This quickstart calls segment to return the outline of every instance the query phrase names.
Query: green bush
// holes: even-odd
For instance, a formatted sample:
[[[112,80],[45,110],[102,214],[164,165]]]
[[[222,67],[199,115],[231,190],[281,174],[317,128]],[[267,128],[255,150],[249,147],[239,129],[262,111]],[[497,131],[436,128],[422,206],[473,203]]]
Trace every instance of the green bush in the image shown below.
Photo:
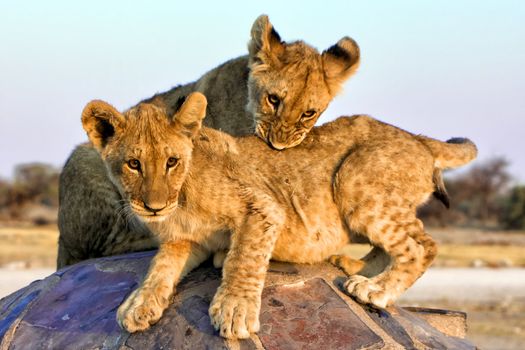
[[[525,186],[515,186],[509,191],[509,195],[505,199],[503,205],[504,210],[502,212],[501,222],[504,228],[506,229],[525,230]]]

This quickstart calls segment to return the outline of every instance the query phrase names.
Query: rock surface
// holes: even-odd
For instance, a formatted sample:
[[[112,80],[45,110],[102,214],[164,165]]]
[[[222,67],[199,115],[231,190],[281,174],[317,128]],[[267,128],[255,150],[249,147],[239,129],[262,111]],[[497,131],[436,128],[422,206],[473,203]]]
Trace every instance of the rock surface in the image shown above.
[[[220,337],[210,324],[208,306],[220,282],[220,271],[206,264],[194,271],[180,283],[172,304],[158,323],[145,332],[130,334],[120,329],[115,320],[116,311],[119,305],[144,277],[154,252],[144,252],[91,260],[65,268],[0,300],[0,349],[274,349],[475,349],[474,345],[463,339],[466,329],[464,313],[414,308],[406,309],[394,307],[384,310],[373,309],[357,303],[340,291],[339,286],[344,279],[340,271],[329,265],[296,265],[275,263],[271,265],[262,299],[260,332],[249,339],[240,341],[228,341]]]

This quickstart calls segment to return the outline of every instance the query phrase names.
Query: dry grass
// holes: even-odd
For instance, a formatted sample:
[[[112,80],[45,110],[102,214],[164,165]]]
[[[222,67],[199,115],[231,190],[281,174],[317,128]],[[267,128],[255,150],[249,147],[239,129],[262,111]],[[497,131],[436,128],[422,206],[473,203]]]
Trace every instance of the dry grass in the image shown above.
[[[58,234],[58,230],[56,226],[39,226],[35,227],[0,227],[0,266],[13,265],[24,267],[56,267],[56,261]]]
[[[56,262],[58,231],[57,226],[29,226],[27,227],[0,227],[0,266],[15,264],[30,267],[54,267]],[[466,267],[476,265],[499,266],[525,266],[525,246],[521,245],[499,244],[467,244],[463,242],[459,244],[453,244],[448,241],[444,244],[439,244],[439,254],[433,266]],[[370,246],[362,244],[354,244],[344,247],[343,253],[355,257],[361,257],[369,251]]]
[[[483,264],[489,266],[514,266],[525,267],[525,246],[489,245],[454,245],[448,244],[439,246],[439,250],[438,257],[435,264],[441,266],[471,266],[479,264]]]
[[[525,342],[525,300],[519,299],[506,300],[504,297],[501,301],[497,301],[482,303],[468,303],[463,302],[459,304],[449,300],[439,301],[434,301],[426,304],[425,307],[443,309],[460,310],[467,313],[468,327],[467,338],[482,349],[492,349],[496,350],[507,349],[522,349]]]
[[[439,244],[438,249],[438,255],[432,266],[449,267],[469,267],[478,266],[501,267],[513,266],[518,267],[525,267],[525,246],[497,245],[479,245],[457,244]],[[362,257],[372,248],[368,245],[362,244],[347,245],[342,252],[353,257]]]

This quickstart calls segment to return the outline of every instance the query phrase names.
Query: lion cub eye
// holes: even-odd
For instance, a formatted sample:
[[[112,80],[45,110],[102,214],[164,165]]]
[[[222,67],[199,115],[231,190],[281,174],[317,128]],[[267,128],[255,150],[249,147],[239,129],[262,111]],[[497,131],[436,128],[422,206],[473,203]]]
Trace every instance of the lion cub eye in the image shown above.
[[[140,170],[140,165],[141,165],[139,160],[135,159],[132,159],[128,160],[127,164],[131,169],[136,170]]]
[[[177,165],[178,163],[178,159],[175,157],[169,157],[166,164],[167,168],[171,168]]]
[[[301,119],[308,119],[312,118],[316,115],[316,111],[312,110],[307,110],[309,111],[306,111],[302,114]]]
[[[267,98],[269,103],[275,108],[276,110],[280,103],[280,100],[278,96],[273,94],[269,94]]]

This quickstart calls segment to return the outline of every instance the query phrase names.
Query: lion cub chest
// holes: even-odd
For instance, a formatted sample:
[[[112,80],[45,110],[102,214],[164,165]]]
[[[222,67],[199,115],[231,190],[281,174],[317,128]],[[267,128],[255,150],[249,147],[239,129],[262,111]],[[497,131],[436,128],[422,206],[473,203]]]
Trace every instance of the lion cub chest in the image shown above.
[[[218,220],[212,215],[203,215],[193,210],[189,210],[186,208],[179,208],[176,212],[164,221],[156,224],[152,225],[153,230],[161,242],[184,240],[197,243],[213,252],[226,249],[230,246],[230,240],[231,230],[223,223]]]

